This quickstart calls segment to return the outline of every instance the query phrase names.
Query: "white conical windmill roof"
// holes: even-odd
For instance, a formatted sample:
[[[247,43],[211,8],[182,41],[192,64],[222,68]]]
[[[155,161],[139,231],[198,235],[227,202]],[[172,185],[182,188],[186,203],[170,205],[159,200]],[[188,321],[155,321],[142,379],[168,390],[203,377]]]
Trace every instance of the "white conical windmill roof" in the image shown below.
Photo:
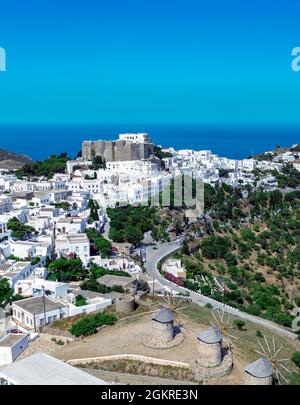
[[[253,376],[257,378],[264,378],[272,376],[273,372],[273,368],[271,362],[266,358],[262,357],[246,366],[245,371],[246,372]]]
[[[198,335],[197,339],[202,341],[205,343],[209,344],[220,343],[222,340],[222,334],[219,328],[214,326],[211,326],[203,332]]]
[[[170,309],[166,308],[162,308],[160,311],[155,314],[152,318],[152,320],[162,323],[169,323],[175,320],[174,319],[173,313]]]

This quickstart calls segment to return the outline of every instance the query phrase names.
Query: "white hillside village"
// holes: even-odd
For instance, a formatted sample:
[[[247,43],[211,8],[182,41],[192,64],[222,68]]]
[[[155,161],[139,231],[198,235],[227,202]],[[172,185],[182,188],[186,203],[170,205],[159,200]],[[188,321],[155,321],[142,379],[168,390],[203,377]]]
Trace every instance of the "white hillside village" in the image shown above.
[[[110,314],[110,309],[114,304],[117,312],[128,315],[133,312],[143,296],[173,294],[196,301],[220,310],[220,304],[182,286],[172,284],[172,279],[182,279],[187,275],[181,258],[168,257],[186,242],[186,235],[174,235],[170,226],[164,238],[155,238],[150,231],[143,232],[142,241],[135,242],[133,233],[124,241],[112,240],[110,230],[112,220],[109,215],[111,209],[132,206],[147,205],[150,200],[168,188],[176,177],[183,175],[200,180],[214,188],[224,184],[234,189],[242,186],[245,194],[251,189],[267,191],[281,189],[278,178],[287,164],[300,172],[300,149],[294,145],[294,150],[275,155],[271,152],[266,152],[267,159],[253,158],[238,160],[221,157],[208,150],[200,150],[164,148],[153,144],[148,133],[133,134],[120,134],[116,141],[84,141],[80,157],[66,162],[65,169],[50,176],[20,176],[17,172],[1,169],[0,174],[0,281],[8,291],[2,302],[0,341],[0,385],[24,383],[18,370],[26,366],[38,383],[46,383],[35,372],[35,366],[41,358],[55,368],[59,374],[65,371],[71,383],[106,384],[103,380],[98,379],[78,368],[73,377],[71,368],[76,362],[67,364],[46,354],[32,352],[30,357],[21,357],[44,335],[53,333],[54,322],[67,321],[74,316],[80,320],[89,315]],[[193,335],[198,362],[188,365],[195,374],[197,381],[226,375],[232,367],[234,359],[222,328],[217,325]],[[140,343],[151,349],[175,347],[183,344],[185,333],[176,331],[176,311],[162,310],[149,318],[149,329]],[[245,369],[245,384],[272,384],[273,366],[264,354]],[[151,268],[152,263],[167,257],[161,268],[171,277],[166,281]],[[50,344],[61,339],[66,346],[68,338],[63,335],[49,339]],[[239,312],[232,307],[225,308],[230,315]],[[192,252],[196,244],[188,240],[187,246]],[[217,288],[224,289],[220,280],[216,279]],[[207,221],[206,216],[195,220]]]

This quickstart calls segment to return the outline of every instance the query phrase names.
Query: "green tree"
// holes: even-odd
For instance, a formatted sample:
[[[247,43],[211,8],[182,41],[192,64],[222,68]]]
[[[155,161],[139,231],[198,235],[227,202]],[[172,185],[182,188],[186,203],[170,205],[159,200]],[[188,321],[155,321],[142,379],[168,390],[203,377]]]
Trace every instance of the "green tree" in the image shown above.
[[[293,353],[292,360],[297,367],[300,368],[300,351],[297,351]]]
[[[17,178],[28,177],[30,178],[35,177],[45,176],[49,179],[53,177],[55,173],[64,173],[66,168],[66,164],[69,159],[66,153],[63,153],[59,155],[52,155],[47,159],[43,161],[30,162],[26,164],[16,171]]]
[[[143,235],[142,231],[138,228],[134,226],[128,225],[126,229],[124,230],[123,235],[125,241],[129,242],[134,245],[138,244],[139,243],[143,240]]]
[[[4,308],[8,302],[9,302],[13,295],[13,290],[10,288],[8,280],[6,278],[2,278],[1,280],[0,278],[0,307]]]
[[[66,211],[70,210],[71,206],[71,204],[69,202],[65,201],[61,201],[57,203],[55,203],[55,207],[58,208],[60,208],[64,210],[65,211]]]
[[[21,240],[27,237],[36,232],[34,228],[28,225],[26,225],[22,223],[15,217],[14,217],[10,219],[9,220],[7,224],[7,229],[8,229],[12,231],[11,236],[14,238],[21,239]]]
[[[72,281],[76,281],[84,279],[87,275],[87,271],[83,267],[82,263],[80,259],[75,257],[76,258],[63,258],[57,259],[51,262],[48,266],[49,277],[51,280],[55,280],[65,282]]]
[[[238,320],[234,320],[234,324],[237,328],[238,330],[242,331],[244,330],[245,322],[243,320],[237,319]]]
[[[212,259],[224,258],[227,253],[229,253],[232,245],[230,240],[228,237],[214,236],[211,236],[207,237],[202,241],[201,246],[202,252],[205,257]]]
[[[90,215],[88,221],[90,223],[91,223],[95,221],[99,221],[99,213],[98,215],[99,204],[95,201],[91,199],[88,204],[88,208],[90,208]]]
[[[105,158],[102,158],[102,156],[95,156],[92,162],[92,169],[97,170],[101,169],[105,169],[106,167],[106,165]]]
[[[168,236],[168,235],[165,229],[162,225],[158,225],[153,228],[151,234],[152,238],[156,241],[165,241]]]
[[[80,294],[76,296],[75,301],[75,305],[79,307],[81,306],[85,306],[87,304],[87,300],[81,295]]]
[[[142,206],[135,207],[128,205],[127,207],[109,208],[107,209],[107,213],[110,219],[110,231],[109,238],[115,242],[129,242],[135,245],[139,243],[143,238],[143,233],[147,231],[152,231],[155,225],[156,209]]]
[[[80,285],[80,287],[82,290],[86,290],[96,292],[103,294],[105,294],[111,291],[112,290],[108,287],[104,285],[99,283],[94,279],[84,280]]]

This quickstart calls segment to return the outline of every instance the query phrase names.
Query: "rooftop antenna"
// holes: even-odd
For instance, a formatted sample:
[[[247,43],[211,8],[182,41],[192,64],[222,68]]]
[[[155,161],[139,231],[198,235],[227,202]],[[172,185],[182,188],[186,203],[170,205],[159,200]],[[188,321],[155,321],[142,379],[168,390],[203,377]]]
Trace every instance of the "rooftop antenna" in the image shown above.
[[[42,286],[43,294],[43,302],[44,318],[44,324],[45,326],[47,322],[46,321],[46,311],[45,296],[45,288],[42,284],[41,288]]]

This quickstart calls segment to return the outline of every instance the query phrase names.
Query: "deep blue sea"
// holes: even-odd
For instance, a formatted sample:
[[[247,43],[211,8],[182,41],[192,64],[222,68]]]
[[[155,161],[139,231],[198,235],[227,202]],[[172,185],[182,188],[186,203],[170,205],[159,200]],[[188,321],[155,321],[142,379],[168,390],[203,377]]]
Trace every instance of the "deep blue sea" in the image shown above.
[[[141,126],[132,125],[114,126],[95,126],[20,126],[16,127],[8,126],[0,126],[0,147],[16,153],[27,154],[35,160],[46,159],[50,154],[66,152],[73,158],[81,148],[82,140],[111,139],[117,139],[119,133],[132,132],[148,132],[154,143],[167,147],[172,146],[177,149],[190,148],[197,150],[208,148],[219,155],[237,159],[246,158],[252,154],[270,150],[277,146],[289,146],[296,143],[300,143],[300,127],[296,128],[229,128],[195,127]]]

